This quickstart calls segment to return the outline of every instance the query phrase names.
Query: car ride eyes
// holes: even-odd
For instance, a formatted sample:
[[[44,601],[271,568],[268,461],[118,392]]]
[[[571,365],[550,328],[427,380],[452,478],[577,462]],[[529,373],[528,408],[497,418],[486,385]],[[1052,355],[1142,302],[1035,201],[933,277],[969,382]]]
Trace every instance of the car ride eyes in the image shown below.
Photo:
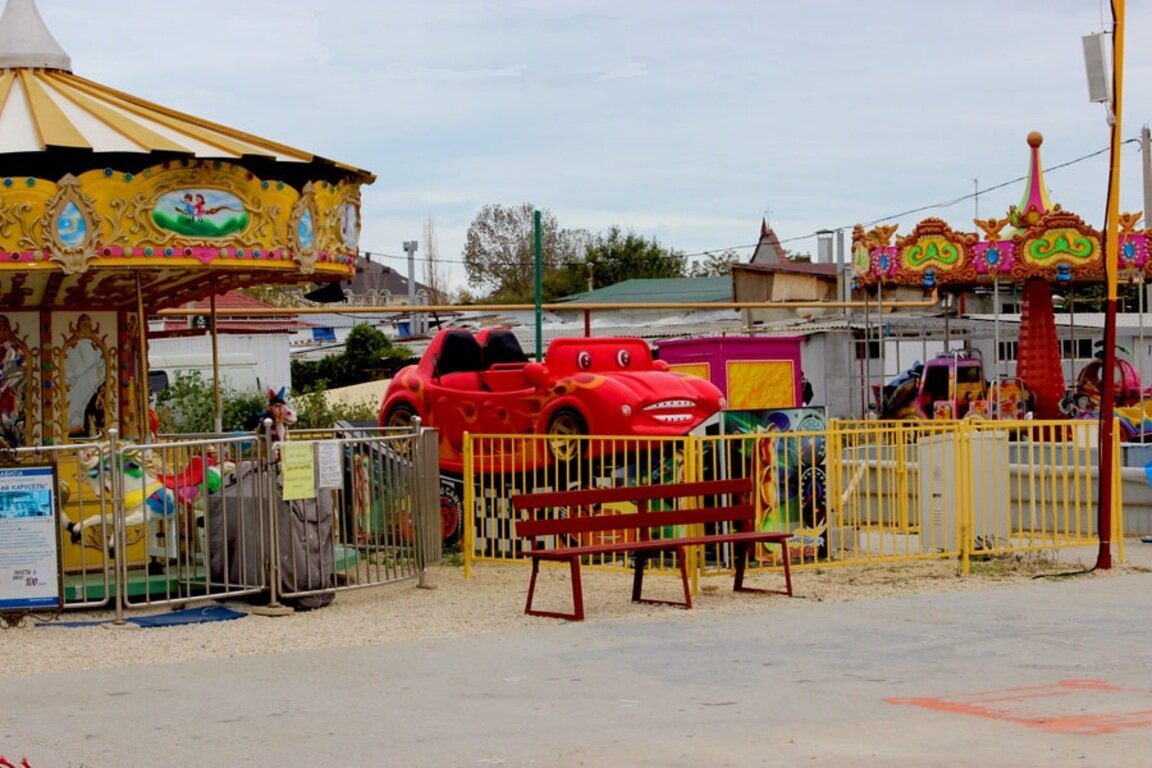
[[[590,352],[586,351],[582,351],[578,353],[576,360],[578,368],[582,370],[589,370],[592,366],[592,356]],[[616,354],[616,361],[620,368],[628,368],[631,363],[631,353],[626,349],[619,349]]]

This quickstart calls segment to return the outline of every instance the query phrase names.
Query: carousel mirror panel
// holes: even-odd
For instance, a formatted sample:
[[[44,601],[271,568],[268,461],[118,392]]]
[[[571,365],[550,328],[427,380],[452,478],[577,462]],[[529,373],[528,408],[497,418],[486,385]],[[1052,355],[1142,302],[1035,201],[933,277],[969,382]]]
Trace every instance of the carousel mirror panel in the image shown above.
[[[0,316],[0,448],[18,448],[36,444],[39,439],[39,403],[37,397],[39,390],[38,374],[40,369],[38,362],[38,345],[27,336],[30,332],[34,333],[37,327],[36,315],[32,313],[13,313]]]

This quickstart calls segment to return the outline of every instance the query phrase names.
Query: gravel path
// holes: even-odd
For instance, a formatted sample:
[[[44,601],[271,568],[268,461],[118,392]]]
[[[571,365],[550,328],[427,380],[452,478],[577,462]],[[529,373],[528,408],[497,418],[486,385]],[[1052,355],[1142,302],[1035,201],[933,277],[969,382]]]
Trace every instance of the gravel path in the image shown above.
[[[465,636],[510,629],[532,630],[557,621],[522,614],[529,573],[523,565],[480,565],[473,569],[473,579],[466,581],[461,567],[437,566],[429,571],[430,589],[421,589],[413,582],[341,592],[328,608],[277,617],[251,615],[237,620],[163,628],[69,627],[42,625],[30,616],[21,625],[0,630],[0,677],[240,656],[333,647],[374,645],[403,640]],[[1051,559],[1033,557],[1005,558],[973,564],[973,576],[959,578],[955,560],[894,565],[848,566],[793,571],[796,599],[829,602],[866,599],[914,593],[987,589],[1030,582],[1035,576],[1090,569],[1096,554],[1082,551]],[[631,581],[627,573],[590,571],[584,574],[587,621],[600,622],[673,616],[680,610],[669,606],[634,605],[629,600]],[[706,578],[692,610],[710,612],[789,610],[790,599],[781,595],[733,594],[728,576]],[[544,569],[536,600],[539,607],[571,604],[567,569]],[[1077,578],[1107,578],[1152,570],[1152,546],[1134,541],[1127,563]],[[646,596],[678,598],[679,579],[651,576],[645,582]],[[749,585],[773,588],[783,587],[778,573],[752,575]],[[60,620],[111,619],[110,612],[67,613]],[[229,602],[230,607],[248,611],[250,606]]]

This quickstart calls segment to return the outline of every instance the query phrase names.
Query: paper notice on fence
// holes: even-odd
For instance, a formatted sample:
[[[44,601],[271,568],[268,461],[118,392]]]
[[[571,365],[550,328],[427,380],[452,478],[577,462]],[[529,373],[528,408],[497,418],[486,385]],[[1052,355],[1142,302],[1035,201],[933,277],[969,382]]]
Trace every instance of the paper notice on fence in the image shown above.
[[[318,474],[317,488],[339,488],[343,487],[341,444],[339,440],[323,440],[316,442],[316,451]]]
[[[287,500],[309,499],[316,497],[316,475],[314,441],[293,441],[280,443],[281,468],[283,480],[282,499]]]

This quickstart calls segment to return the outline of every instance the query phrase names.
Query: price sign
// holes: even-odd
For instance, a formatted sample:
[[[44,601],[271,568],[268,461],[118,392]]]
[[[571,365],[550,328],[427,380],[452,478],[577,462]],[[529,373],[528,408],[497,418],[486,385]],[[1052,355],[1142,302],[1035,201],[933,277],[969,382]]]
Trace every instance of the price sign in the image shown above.
[[[59,575],[59,525],[57,521],[55,472],[52,466],[22,466],[0,468],[0,610],[30,610],[61,606],[61,593]]]

